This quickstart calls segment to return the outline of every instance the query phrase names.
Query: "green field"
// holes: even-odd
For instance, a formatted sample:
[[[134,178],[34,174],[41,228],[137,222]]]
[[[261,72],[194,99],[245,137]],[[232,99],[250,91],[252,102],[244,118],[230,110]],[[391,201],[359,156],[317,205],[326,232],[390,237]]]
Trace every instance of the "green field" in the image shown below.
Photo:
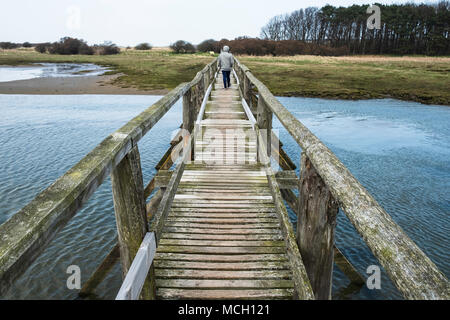
[[[275,95],[286,96],[302,96],[341,99],[394,98],[432,104],[450,105],[450,58],[371,56],[326,57],[308,56],[280,57],[257,57],[244,56],[238,57],[260,80],[264,82]],[[0,64],[17,65],[35,62],[89,62],[111,67],[113,73],[123,73],[113,83],[122,87],[132,87],[148,90],[172,89],[182,82],[189,81],[213,58],[206,54],[175,54],[166,50],[139,51],[127,50],[116,56],[68,56],[40,54],[30,50],[0,50]]]
[[[275,95],[286,96],[303,96],[344,99],[384,98],[389,97],[405,100],[417,101],[422,103],[450,105],[450,58],[412,57],[364,56],[331,57],[301,56],[293,57],[241,57],[241,61],[262,81],[266,84]]]
[[[158,90],[165,89],[169,90],[175,88],[179,83],[191,81],[196,74],[200,70],[214,58],[206,54],[175,54],[166,50],[139,51],[133,50],[123,50],[120,54],[116,55],[101,56],[97,55],[61,55],[41,54],[31,50],[0,50],[0,65],[23,65],[38,62],[60,62],[93,63],[109,67],[113,70],[108,74],[114,74],[118,73],[123,75],[114,80],[114,84],[123,87],[133,87],[145,90]]]

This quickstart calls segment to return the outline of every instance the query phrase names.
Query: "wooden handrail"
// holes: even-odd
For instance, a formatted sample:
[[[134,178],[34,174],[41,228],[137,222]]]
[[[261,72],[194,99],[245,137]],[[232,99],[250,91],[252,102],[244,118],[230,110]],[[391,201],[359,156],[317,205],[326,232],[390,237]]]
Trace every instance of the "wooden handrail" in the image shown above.
[[[407,299],[450,299],[450,286],[446,277],[436,266],[393,220],[336,156],[320,140],[280,103],[264,84],[255,77],[248,68],[235,59],[235,67],[242,83],[247,80],[258,90],[259,96],[270,110],[275,115],[305,153],[349,219],[386,271],[393,282]]]
[[[80,161],[50,186],[39,194],[28,204],[0,226],[0,295],[6,292],[10,287],[14,280],[20,276],[43,251],[59,232],[76,213],[102,183],[108,175],[137,144],[140,139],[161,119],[174,104],[194,86],[203,85],[202,81],[209,80],[211,73],[216,67],[217,59],[213,59],[190,83],[182,83],[154,104],[126,124],[121,128],[110,135]],[[209,72],[208,78],[204,76]]]
[[[156,251],[156,241],[154,232],[149,232],[145,236],[129,270],[116,297],[116,300],[138,300],[149,270],[153,262]]]

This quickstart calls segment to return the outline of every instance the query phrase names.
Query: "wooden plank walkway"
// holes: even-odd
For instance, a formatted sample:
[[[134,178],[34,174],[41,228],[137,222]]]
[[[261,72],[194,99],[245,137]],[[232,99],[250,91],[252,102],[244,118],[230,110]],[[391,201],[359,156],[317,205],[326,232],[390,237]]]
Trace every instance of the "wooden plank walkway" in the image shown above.
[[[264,167],[256,160],[256,134],[244,111],[235,79],[232,77],[232,87],[224,90],[220,74],[206,108],[195,143],[195,160],[187,164],[179,185],[164,228],[154,261],[157,292],[157,299],[292,299],[294,291],[291,266],[286,253],[286,245],[282,235],[280,224]],[[237,143],[229,143],[231,133]]]

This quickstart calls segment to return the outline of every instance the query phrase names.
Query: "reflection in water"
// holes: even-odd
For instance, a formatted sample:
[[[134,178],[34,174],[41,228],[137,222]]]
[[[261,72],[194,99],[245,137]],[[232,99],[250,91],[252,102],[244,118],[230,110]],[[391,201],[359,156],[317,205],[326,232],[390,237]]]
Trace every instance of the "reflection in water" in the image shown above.
[[[429,106],[393,100],[343,101],[301,98],[279,98],[283,104],[329,146],[393,218],[448,277],[450,273],[448,252],[450,232],[450,199],[447,191],[450,187],[450,111],[447,107]],[[0,182],[0,224],[22,207],[77,162],[104,138],[159,98],[152,96],[54,96],[0,95]],[[73,263],[81,267],[83,285],[116,242],[116,230],[110,183],[108,178],[84,207],[56,237],[51,244],[14,286],[4,298],[33,299],[75,299],[78,293],[66,289],[66,268]],[[181,124],[181,106],[179,102],[139,143],[145,184],[155,173],[155,166],[169,146],[170,134]],[[344,214],[339,212],[336,234],[337,245],[363,276],[367,266],[378,263]],[[401,297],[385,275],[382,276],[381,290],[370,290],[349,285],[349,281],[339,269],[335,268],[333,284],[333,297],[351,299],[393,299]],[[110,299],[115,297],[121,282],[120,267],[117,263],[96,292],[99,298]],[[300,154],[295,142],[276,120],[273,126],[280,130],[280,137],[289,156],[298,164]]]
[[[58,63],[41,63],[28,66],[13,67],[7,66],[0,66],[0,82],[5,82],[21,80],[27,80],[36,78],[55,77],[65,77],[88,76],[96,76],[104,74],[108,69],[94,64]]]
[[[94,95],[64,96],[0,95],[0,109],[2,113],[0,120],[0,197],[0,222],[1,224],[76,163],[106,137],[160,98],[155,96],[116,96]],[[78,265],[81,269],[82,284],[84,284],[116,243],[116,229],[110,180],[108,178],[93,195],[88,202],[56,237],[50,245],[15,284],[8,294],[0,298],[13,299],[73,299],[77,297],[77,293],[66,288],[67,266]],[[169,146],[171,132],[179,128],[181,121],[181,104],[177,103],[165,116],[139,143],[144,180],[146,184],[155,173],[154,168]],[[96,292],[100,298],[114,298],[121,284],[121,273],[118,263]]]
[[[450,166],[450,109],[445,106],[429,106],[416,103],[388,99],[378,100],[348,101],[305,98],[278,98],[282,103],[303,123],[329,147],[412,239],[431,259],[446,276],[450,277],[450,259],[448,253],[450,242]],[[336,234],[336,243],[361,274],[367,277],[366,268],[370,265],[380,265],[344,214],[339,212]],[[369,290],[364,286],[359,293],[354,294],[351,287],[346,291],[345,287],[350,281],[335,267],[333,286],[333,294],[354,299],[391,299],[402,298],[385,274],[382,274],[381,290]],[[280,129],[280,137],[286,151],[297,165],[300,160],[300,154],[296,144],[277,120],[273,127]]]

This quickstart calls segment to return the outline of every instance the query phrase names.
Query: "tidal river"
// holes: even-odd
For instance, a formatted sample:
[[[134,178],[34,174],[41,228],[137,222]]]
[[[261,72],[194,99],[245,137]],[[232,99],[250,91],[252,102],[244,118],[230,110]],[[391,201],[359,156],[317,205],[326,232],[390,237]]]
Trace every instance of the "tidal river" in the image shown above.
[[[450,259],[448,253],[450,242],[450,125],[450,107],[430,106],[393,100],[344,101],[302,98],[280,98],[281,102],[333,151],[405,231],[448,277],[450,276]],[[66,96],[0,95],[0,224],[5,221],[77,162],[108,135],[161,97],[154,96],[114,96],[96,95]],[[107,179],[84,207],[57,236],[45,251],[2,299],[76,299],[77,293],[66,288],[66,270],[69,265],[79,265],[82,270],[82,283],[88,278],[116,242],[116,230],[110,183]],[[181,104],[177,103],[155,127],[139,142],[145,184],[155,172],[154,168],[168,147],[171,135],[181,124]],[[378,263],[342,211],[337,218],[336,243],[361,274],[365,275],[366,267]],[[384,274],[380,290],[348,290],[348,279],[335,267],[332,296],[337,299],[395,299],[402,298]],[[97,290],[98,298],[113,299],[122,282],[118,264]],[[300,154],[294,142],[276,120],[273,125],[278,130],[286,151],[298,165]]]

